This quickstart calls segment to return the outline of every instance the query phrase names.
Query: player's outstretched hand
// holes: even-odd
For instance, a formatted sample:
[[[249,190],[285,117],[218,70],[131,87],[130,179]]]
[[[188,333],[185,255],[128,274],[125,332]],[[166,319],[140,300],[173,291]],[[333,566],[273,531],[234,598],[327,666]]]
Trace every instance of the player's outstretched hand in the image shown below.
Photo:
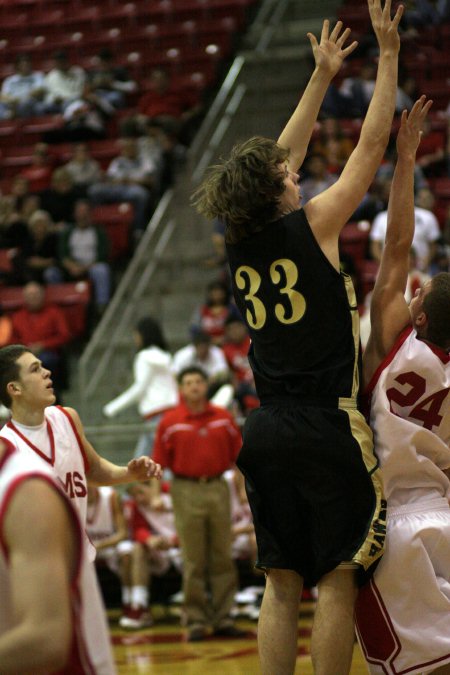
[[[400,37],[398,31],[399,23],[403,14],[403,5],[399,5],[392,20],[391,17],[391,0],[386,0],[383,9],[381,0],[368,0],[368,7],[373,29],[377,38],[380,49],[380,53],[384,53],[391,52],[398,55],[400,47]]]
[[[142,457],[136,458],[130,461],[127,466],[130,480],[143,481],[153,478],[160,479],[162,474],[161,466],[148,457],[143,455]]]
[[[416,152],[419,145],[422,134],[422,130],[424,121],[432,104],[431,100],[427,101],[426,96],[422,95],[415,103],[409,114],[404,110],[402,114],[400,127],[397,138],[397,151],[399,156],[410,156],[415,157]]]
[[[346,47],[343,47],[350,34],[350,28],[347,28],[341,33],[344,24],[339,20],[329,35],[330,25],[329,20],[324,20],[319,44],[313,33],[306,34],[310,41],[315,61],[316,67],[324,71],[332,77],[340,70],[343,60],[356,49],[358,43],[354,41]]]

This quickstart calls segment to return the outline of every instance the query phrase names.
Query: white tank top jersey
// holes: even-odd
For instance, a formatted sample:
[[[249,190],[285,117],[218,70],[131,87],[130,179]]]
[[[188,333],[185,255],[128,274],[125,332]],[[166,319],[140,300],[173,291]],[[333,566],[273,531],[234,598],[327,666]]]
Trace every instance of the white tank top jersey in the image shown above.
[[[450,498],[450,482],[443,470],[450,468],[450,354],[418,338],[415,331],[408,327],[399,337],[390,353],[377,369],[366,391],[370,405],[370,424],[374,432],[375,448],[382,469],[385,495],[390,507],[442,497]]]
[[[59,406],[50,406],[45,409],[45,423],[37,427],[27,427],[10,420],[0,431],[0,436],[10,441],[20,452],[24,452],[35,457],[40,457],[48,466],[53,468],[55,475],[61,482],[67,495],[77,508],[81,521],[85,527],[87,512],[87,483],[86,474],[89,469],[88,461],[80,438],[73,421],[68,412]],[[95,559],[95,547],[87,540],[90,560]]]
[[[112,675],[116,672],[112,657],[109,637],[104,610],[92,563],[88,559],[84,545],[83,530],[75,509],[70,505],[70,501],[66,500],[69,511],[73,517],[79,541],[78,551],[77,572],[71,584],[71,596],[73,627],[72,645],[68,663],[58,674],[65,675]],[[16,619],[13,615],[9,576],[8,549],[3,538],[3,527],[9,504],[18,486],[31,477],[38,477],[46,481],[66,499],[63,491],[56,480],[50,466],[46,465],[36,457],[26,455],[15,448],[10,446],[0,461],[0,636],[15,626]]]
[[[115,533],[115,526],[112,503],[114,493],[114,489],[109,486],[103,486],[98,488],[98,498],[95,503],[87,506],[87,522],[86,527],[89,538],[95,544],[109,537]]]

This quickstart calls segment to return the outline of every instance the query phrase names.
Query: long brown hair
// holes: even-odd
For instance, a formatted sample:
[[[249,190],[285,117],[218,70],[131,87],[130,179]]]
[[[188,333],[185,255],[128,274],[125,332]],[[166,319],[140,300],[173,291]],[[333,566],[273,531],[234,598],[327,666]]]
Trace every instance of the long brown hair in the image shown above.
[[[289,151],[279,146],[275,141],[262,137],[254,137],[232,148],[229,159],[220,164],[211,167],[206,178],[192,196],[192,202],[200,213],[209,219],[218,218],[225,223],[225,241],[233,244],[250,235],[277,218],[280,198],[285,189],[284,176],[280,169],[279,165],[287,160]]]

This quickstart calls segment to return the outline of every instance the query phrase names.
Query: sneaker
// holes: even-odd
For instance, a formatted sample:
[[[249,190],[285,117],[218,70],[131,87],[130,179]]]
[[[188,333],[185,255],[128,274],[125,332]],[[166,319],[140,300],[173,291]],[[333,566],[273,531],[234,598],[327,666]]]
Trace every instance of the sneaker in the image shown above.
[[[200,625],[194,626],[188,629],[187,638],[187,642],[195,642],[204,640],[208,637],[209,633],[206,627]]]
[[[227,624],[221,627],[217,627],[214,631],[214,636],[227,637],[237,639],[242,638],[247,636],[247,631],[238,628],[232,624]]]
[[[153,626],[154,621],[152,616],[146,608],[140,607],[135,608],[131,607],[126,614],[122,615],[119,621],[119,625],[123,628],[131,630],[147,628]]]

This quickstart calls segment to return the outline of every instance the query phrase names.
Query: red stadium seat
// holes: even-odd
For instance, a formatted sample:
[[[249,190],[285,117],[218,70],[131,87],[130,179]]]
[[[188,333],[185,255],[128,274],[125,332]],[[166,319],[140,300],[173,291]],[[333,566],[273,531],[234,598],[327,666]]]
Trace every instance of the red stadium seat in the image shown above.
[[[134,213],[132,205],[126,202],[121,203],[109,204],[95,206],[92,210],[92,217],[94,222],[99,225],[104,227],[107,233],[110,244],[110,259],[114,261],[121,258],[129,253],[131,223],[134,217]]]

